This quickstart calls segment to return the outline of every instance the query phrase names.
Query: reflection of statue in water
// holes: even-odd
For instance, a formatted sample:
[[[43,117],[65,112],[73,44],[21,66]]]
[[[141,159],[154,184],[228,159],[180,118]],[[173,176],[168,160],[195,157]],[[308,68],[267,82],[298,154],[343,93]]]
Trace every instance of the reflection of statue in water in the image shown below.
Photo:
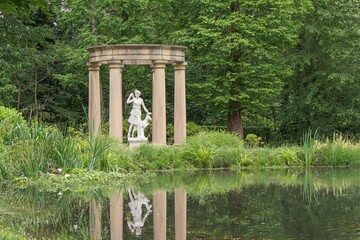
[[[131,231],[134,232],[137,236],[141,235],[142,231],[142,227],[144,226],[145,221],[148,216],[152,211],[151,209],[152,205],[148,203],[150,202],[148,198],[146,198],[143,194],[139,192],[136,194],[133,190],[129,189],[128,191],[130,199],[130,201],[128,205],[131,211],[131,212],[133,219],[132,221],[128,220],[127,223]],[[142,216],[142,205],[145,205],[147,211],[143,218]]]
[[[129,126],[128,134],[128,138],[132,137],[133,139],[134,135],[134,132],[137,131],[137,137],[140,138],[145,138],[143,131],[146,126],[148,125],[148,121],[151,120],[150,113],[145,106],[142,98],[140,98],[141,92],[135,89],[134,94],[132,92],[129,96],[127,100],[127,103],[133,103],[132,109],[130,113],[130,117],[128,118]],[[142,122],[141,117],[141,106],[147,114],[146,118]]]

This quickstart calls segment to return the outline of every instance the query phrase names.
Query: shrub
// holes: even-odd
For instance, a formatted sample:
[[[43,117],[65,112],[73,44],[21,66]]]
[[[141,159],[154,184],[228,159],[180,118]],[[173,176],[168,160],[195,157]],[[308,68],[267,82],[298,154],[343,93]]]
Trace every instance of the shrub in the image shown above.
[[[233,147],[237,148],[239,147],[243,147],[243,142],[235,135],[230,133],[224,132],[219,132],[214,131],[210,132],[200,132],[196,135],[188,138],[187,143],[187,145],[197,144],[201,144],[205,146],[211,146],[215,148],[226,147],[232,148]]]
[[[12,142],[12,134],[14,129],[17,128],[26,126],[26,122],[24,118],[22,116],[17,110],[8,108],[1,106],[0,107],[0,137],[4,139],[4,143]]]
[[[254,134],[247,134],[246,139],[245,137],[245,141],[247,145],[247,146],[251,148],[258,147],[263,144],[262,139],[262,138]]]

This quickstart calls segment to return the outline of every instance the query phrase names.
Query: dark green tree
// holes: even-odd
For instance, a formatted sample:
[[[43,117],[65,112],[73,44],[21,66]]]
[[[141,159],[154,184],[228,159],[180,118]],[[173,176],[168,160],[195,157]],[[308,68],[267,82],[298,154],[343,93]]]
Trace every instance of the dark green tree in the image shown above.
[[[243,139],[243,118],[257,112],[257,114],[278,105],[278,97],[284,80],[291,75],[291,69],[285,58],[290,47],[296,44],[296,32],[300,23],[294,18],[306,9],[308,2],[288,1],[214,1],[203,0],[198,2],[198,15],[195,23],[190,25],[187,31],[181,31],[183,44],[190,48],[191,54],[189,70],[195,72],[189,85],[197,94],[189,100],[198,104],[199,108],[204,110],[203,119],[211,118],[218,120],[214,123],[227,122],[228,130],[237,134]]]
[[[303,18],[303,26],[299,32],[299,43],[295,48],[291,59],[294,71],[293,77],[287,78],[284,85],[281,118],[281,131],[283,136],[288,139],[297,139],[310,127],[314,129],[320,127],[320,133],[331,134],[336,131],[356,133],[360,133],[360,99],[359,95],[360,89],[360,57],[359,53],[360,47],[359,39],[360,35],[359,29],[360,16],[358,10],[360,4],[359,0],[351,1],[344,0],[334,1],[312,1],[313,7]]]

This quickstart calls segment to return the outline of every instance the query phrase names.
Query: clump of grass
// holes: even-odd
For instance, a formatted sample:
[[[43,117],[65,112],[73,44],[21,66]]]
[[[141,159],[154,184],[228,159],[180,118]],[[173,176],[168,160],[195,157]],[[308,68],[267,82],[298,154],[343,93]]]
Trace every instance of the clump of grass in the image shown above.
[[[226,132],[222,132],[213,131],[209,132],[201,132],[196,135],[192,137],[189,137],[187,141],[187,145],[198,144],[200,144],[206,146],[211,146],[215,148],[226,147],[230,148],[233,147],[237,148],[239,147],[243,147],[243,141],[240,140],[239,137],[233,134]]]
[[[360,143],[357,143],[350,139],[345,137],[341,134],[334,134],[332,140],[327,139],[325,143],[321,144],[320,145],[317,150],[318,152],[320,164],[330,166],[348,166],[346,165],[359,166],[360,164]]]
[[[314,133],[310,127],[303,135],[302,141],[305,163],[306,166],[310,166],[312,165],[314,161],[315,149],[315,142],[317,138],[317,131],[316,129]]]
[[[213,165],[214,168],[228,168],[232,166],[237,164],[239,162],[240,156],[239,151],[241,150],[238,148],[226,148],[222,147],[217,150],[214,158]]]
[[[213,162],[216,154],[215,150],[211,145],[207,145],[199,143],[194,142],[190,144],[187,144],[183,149],[182,154],[182,158],[186,161],[190,163],[195,167],[198,168],[210,168],[213,166]]]
[[[258,167],[269,167],[276,166],[280,165],[280,161],[281,162],[277,156],[276,155],[276,150],[269,148],[255,148],[253,149],[248,149],[253,153],[254,157],[254,164]]]
[[[168,146],[156,146],[149,144],[145,144],[140,146],[136,150],[135,149],[136,153],[134,156],[136,162],[140,165],[142,169],[153,169],[151,170],[160,169],[172,169],[173,167],[173,160],[175,159],[175,155],[174,148],[172,148]]]
[[[104,171],[108,171],[109,169],[109,163],[108,158],[107,151],[110,147],[113,141],[111,138],[102,136],[103,135],[98,135],[90,134],[90,136],[88,142],[88,147],[89,149],[88,156],[85,160],[84,163],[86,167],[89,171],[95,170]]]
[[[193,137],[189,137],[186,144],[182,150],[182,158],[191,163],[194,167],[199,168],[227,167],[236,161],[236,155],[232,149],[243,148],[243,142],[235,135],[229,133],[221,132],[201,132]]]
[[[23,236],[17,233],[14,233],[8,229],[1,229],[0,232],[0,239],[5,240],[24,240],[25,238],[25,236]]]
[[[299,149],[296,147],[283,147],[281,148],[280,148],[277,155],[278,155],[278,157],[281,161],[281,163],[286,165],[287,166],[294,166],[301,165],[301,161],[299,157],[299,153],[300,153]]]

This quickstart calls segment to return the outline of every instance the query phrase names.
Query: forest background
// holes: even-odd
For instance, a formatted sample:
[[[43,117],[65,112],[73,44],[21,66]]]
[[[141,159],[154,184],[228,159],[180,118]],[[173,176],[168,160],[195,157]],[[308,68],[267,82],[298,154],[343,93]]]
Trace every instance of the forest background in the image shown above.
[[[165,44],[187,46],[187,111],[188,121],[213,129],[226,129],[237,134],[242,138],[248,133],[254,133],[268,141],[298,141],[301,135],[310,128],[318,128],[321,134],[328,135],[338,132],[360,136],[360,0],[153,0],[0,0],[0,105],[18,109],[28,119],[33,118],[50,123],[78,124],[87,122],[88,89],[87,48],[94,45],[117,44]],[[147,66],[128,66],[124,69],[123,86],[123,100],[137,87],[143,92],[142,96],[151,112],[151,69]],[[168,65],[167,76],[167,123],[173,123],[173,72]],[[107,66],[102,66],[101,72],[104,119],[108,116],[109,71]],[[125,115],[130,110],[126,105]]]

